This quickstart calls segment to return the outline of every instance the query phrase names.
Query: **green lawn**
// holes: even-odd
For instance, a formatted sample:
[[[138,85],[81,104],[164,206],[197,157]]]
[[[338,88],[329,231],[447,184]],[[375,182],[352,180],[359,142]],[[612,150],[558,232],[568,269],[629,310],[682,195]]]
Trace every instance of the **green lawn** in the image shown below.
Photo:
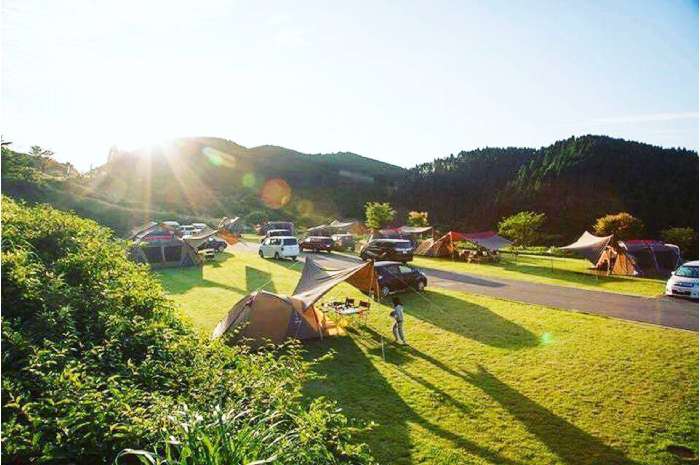
[[[474,264],[442,258],[414,257],[414,264],[420,267],[520,280],[595,290],[653,297],[664,293],[665,280],[628,277],[622,276],[599,276],[588,270],[591,263],[585,260],[572,258],[548,257],[529,255],[519,255],[516,260],[512,254],[503,254],[501,262],[497,264]]]
[[[698,334],[430,288],[424,295],[404,294],[407,336],[412,347],[404,348],[391,344],[389,308],[374,303],[366,326],[350,320],[347,335],[306,343],[311,358],[335,351],[334,357],[320,362],[316,370],[322,378],[309,383],[304,394],[311,398],[322,395],[337,401],[347,414],[375,425],[371,431],[360,434],[382,463],[401,464],[665,464],[682,463],[665,449],[669,446],[686,446],[697,454]],[[258,286],[275,292],[290,292],[296,283],[302,264],[259,259],[254,250],[225,254],[201,269],[171,270],[158,273],[168,292],[197,327],[208,333],[240,297]],[[345,284],[333,289],[328,297],[361,296],[356,290]]]

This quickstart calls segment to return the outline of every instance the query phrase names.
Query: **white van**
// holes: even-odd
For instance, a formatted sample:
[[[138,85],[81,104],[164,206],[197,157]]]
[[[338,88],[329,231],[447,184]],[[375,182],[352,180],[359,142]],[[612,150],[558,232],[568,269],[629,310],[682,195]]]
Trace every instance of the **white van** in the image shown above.
[[[290,258],[295,261],[299,253],[299,245],[297,239],[292,236],[278,236],[276,237],[269,237],[264,239],[259,248],[259,255],[263,258],[273,258],[277,259],[284,258]]]
[[[179,229],[180,233],[182,237],[187,237],[192,235],[195,234],[196,228],[192,225],[181,225]]]

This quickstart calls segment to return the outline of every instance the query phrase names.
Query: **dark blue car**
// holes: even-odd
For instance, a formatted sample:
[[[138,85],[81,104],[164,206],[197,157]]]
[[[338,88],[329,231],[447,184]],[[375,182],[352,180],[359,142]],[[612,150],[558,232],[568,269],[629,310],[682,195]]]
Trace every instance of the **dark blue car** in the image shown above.
[[[380,293],[384,297],[393,292],[402,291],[411,288],[420,292],[427,286],[427,278],[425,274],[417,269],[400,262],[394,261],[382,261],[373,263],[376,271],[379,285]]]

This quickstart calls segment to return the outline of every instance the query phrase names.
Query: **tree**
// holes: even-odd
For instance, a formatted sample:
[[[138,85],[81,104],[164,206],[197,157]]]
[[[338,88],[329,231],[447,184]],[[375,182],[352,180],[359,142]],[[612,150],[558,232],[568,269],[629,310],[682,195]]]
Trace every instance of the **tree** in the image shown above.
[[[697,258],[698,254],[698,235],[696,231],[689,227],[671,227],[661,231],[661,236],[665,242],[677,245],[685,258]]]
[[[409,226],[420,227],[427,226],[429,225],[428,220],[428,213],[426,212],[414,211],[410,211],[408,215],[408,219],[407,223]]]
[[[51,150],[43,149],[39,146],[35,145],[30,147],[29,155],[36,158],[38,164],[42,172],[45,172],[49,160],[53,159],[54,154]]]
[[[269,217],[265,212],[259,211],[251,211],[245,218],[245,222],[250,225],[262,224],[268,221]]]
[[[369,202],[365,203],[366,220],[366,224],[369,228],[377,230],[380,229],[389,223],[394,219],[396,212],[389,203]]]
[[[626,212],[622,212],[615,214],[609,214],[597,219],[593,227],[596,234],[602,236],[614,235],[616,240],[622,241],[634,238],[639,238],[643,233],[644,229],[644,225],[641,220]]]
[[[539,230],[544,223],[546,218],[544,213],[537,213],[530,211],[523,211],[502,219],[498,226],[498,233],[512,240],[516,246],[524,246],[533,245],[540,235]]]

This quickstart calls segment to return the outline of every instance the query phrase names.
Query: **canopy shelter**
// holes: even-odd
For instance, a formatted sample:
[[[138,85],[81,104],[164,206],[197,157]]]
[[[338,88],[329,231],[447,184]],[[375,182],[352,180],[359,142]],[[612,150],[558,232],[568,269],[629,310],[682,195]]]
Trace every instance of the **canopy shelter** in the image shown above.
[[[602,237],[596,236],[586,231],[579,237],[579,239],[573,243],[559,248],[563,250],[568,250],[583,256],[589,260],[592,264],[596,265],[600,259],[601,255],[612,239],[613,235]]]
[[[425,233],[432,231],[433,227],[431,226],[422,227],[404,226],[399,227],[382,229],[378,231],[378,236],[386,238],[400,238],[410,236],[419,236]]]
[[[498,235],[493,231],[478,232],[472,233],[464,233],[455,231],[451,231],[436,240],[429,239],[419,244],[413,254],[420,255],[442,257],[451,256],[456,250],[454,243],[462,241],[470,242],[479,248],[491,251],[496,251],[512,244],[512,242]]]
[[[214,236],[220,233],[216,230],[208,228],[209,229],[204,230],[196,235],[189,236],[182,238],[186,242],[196,250],[197,250],[199,246],[206,242],[209,238]]]
[[[260,291],[251,293],[234,305],[225,318],[218,323],[212,334],[213,339],[220,337],[228,331],[238,329],[237,337],[252,339],[256,344],[267,338],[277,344],[290,337],[305,339],[337,334],[338,331],[333,322],[327,319],[324,314],[314,308],[314,304],[334,287],[342,282],[346,282],[365,292],[378,292],[378,285],[372,262],[361,263],[344,269],[323,269],[311,257],[307,257],[301,277],[292,295],[286,296]]]
[[[345,221],[334,220],[327,224],[323,224],[307,229],[307,235],[312,236],[331,236],[335,234],[349,233],[356,234],[361,234],[363,231],[362,225],[357,221],[353,220]]]
[[[198,254],[195,247],[179,236],[174,228],[166,224],[152,222],[135,229],[129,239],[134,242],[129,251],[130,258],[139,263],[147,263],[153,268],[176,267],[202,265],[202,259]]]
[[[235,245],[239,240],[240,235],[242,231],[242,225],[239,217],[231,218],[223,217],[218,226],[217,225],[218,234],[221,238],[225,240],[229,245]]]
[[[307,236],[330,236],[334,233],[335,229],[329,225],[323,224],[307,229]]]

